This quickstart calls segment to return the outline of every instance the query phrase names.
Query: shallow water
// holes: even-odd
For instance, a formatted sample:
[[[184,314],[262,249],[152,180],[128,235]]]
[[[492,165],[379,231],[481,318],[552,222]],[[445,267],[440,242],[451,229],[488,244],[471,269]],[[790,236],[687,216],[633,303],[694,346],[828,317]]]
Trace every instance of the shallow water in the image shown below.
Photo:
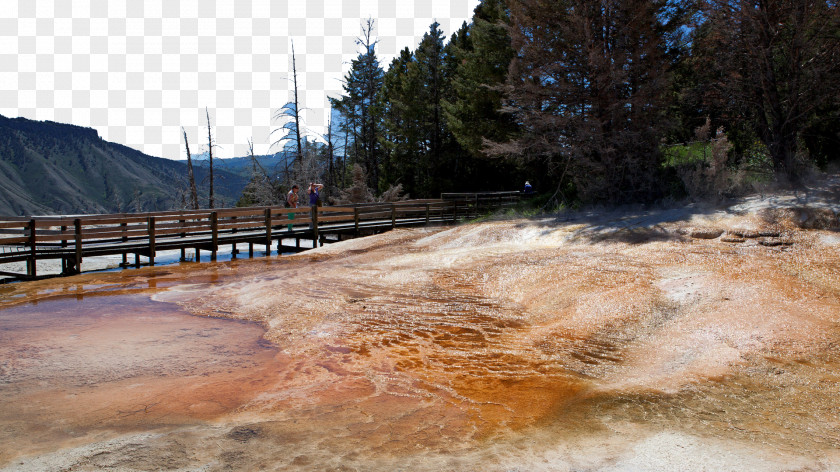
[[[261,339],[262,329],[253,323],[190,316],[174,305],[154,302],[144,295],[126,295],[89,297],[58,295],[52,299],[0,310],[0,445],[0,461],[5,462],[17,456],[48,451],[77,444],[118,432],[143,431],[213,419],[240,407],[253,397],[253,390],[266,383],[266,373],[278,367],[277,349]]]

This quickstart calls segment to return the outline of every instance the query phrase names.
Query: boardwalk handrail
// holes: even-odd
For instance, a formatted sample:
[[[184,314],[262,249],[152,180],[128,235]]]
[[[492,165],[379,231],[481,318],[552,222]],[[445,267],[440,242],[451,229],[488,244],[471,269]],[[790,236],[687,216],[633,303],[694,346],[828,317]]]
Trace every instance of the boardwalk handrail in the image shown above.
[[[316,245],[323,242],[327,234],[357,236],[364,232],[389,230],[401,226],[424,225],[452,222],[469,215],[476,200],[425,199],[400,201],[389,203],[372,203],[292,209],[278,206],[189,210],[110,214],[13,217],[0,217],[0,263],[27,261],[27,274],[0,273],[20,278],[33,278],[37,276],[36,261],[42,259],[61,259],[63,274],[77,273],[84,257],[123,254],[123,265],[127,265],[127,254],[134,254],[137,266],[141,255],[147,257],[152,266],[157,250],[180,249],[183,260],[185,248],[195,248],[197,259],[200,250],[210,251],[211,261],[215,259],[220,244],[232,244],[236,253],[236,243],[249,243],[249,254],[253,254],[253,244],[264,244],[269,252],[273,241],[278,241],[278,252],[282,238],[301,238],[312,238]]]
[[[441,200],[452,202],[456,202],[464,208],[462,217],[473,218],[489,211],[507,207],[512,207],[518,203],[522,194],[517,191],[497,191],[493,192],[487,191],[485,192],[472,192],[452,193],[454,192],[441,193]]]

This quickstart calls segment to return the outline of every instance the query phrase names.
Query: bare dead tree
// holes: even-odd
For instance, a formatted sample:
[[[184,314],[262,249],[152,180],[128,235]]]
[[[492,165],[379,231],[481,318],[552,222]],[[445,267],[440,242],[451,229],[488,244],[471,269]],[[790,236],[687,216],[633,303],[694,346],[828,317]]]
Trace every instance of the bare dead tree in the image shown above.
[[[258,161],[254,153],[252,140],[248,139],[249,155],[252,165],[251,179],[243,190],[243,196],[237,204],[237,206],[253,206],[251,205],[264,206],[273,205],[278,203],[278,190],[267,172]]]
[[[296,61],[293,42],[292,43],[292,63],[293,75],[292,80],[294,97],[293,102],[288,103],[274,114],[273,119],[284,118],[291,118],[291,121],[287,122],[279,128],[272,131],[271,134],[277,131],[285,130],[285,134],[271,144],[273,146],[294,139],[296,146],[296,150],[292,164],[291,170],[287,159],[284,159],[286,182],[287,186],[290,185],[290,174],[293,170],[295,165],[299,163],[303,157],[303,149],[299,100],[298,95],[298,87],[296,69]]]
[[[291,42],[292,56],[293,82],[294,90],[294,111],[295,131],[295,135],[297,146],[297,158],[298,162],[302,157],[301,133],[300,122],[300,118],[298,94],[298,87],[296,69],[296,65],[294,47],[293,41]]]
[[[190,197],[190,205],[192,209],[199,209],[199,206],[192,161],[186,132],[182,126],[182,131],[184,135],[187,158],[188,174]]]
[[[209,115],[209,111],[206,106],[208,138],[209,171],[209,208],[213,209],[215,204],[214,187],[213,160],[213,156],[212,151],[214,146],[213,143],[211,131]]]
[[[248,142],[249,152],[249,156],[252,162],[252,173],[256,174],[258,168],[263,176],[268,176],[268,174],[264,167],[260,164],[256,157],[254,153],[253,147],[253,143],[249,138]]]

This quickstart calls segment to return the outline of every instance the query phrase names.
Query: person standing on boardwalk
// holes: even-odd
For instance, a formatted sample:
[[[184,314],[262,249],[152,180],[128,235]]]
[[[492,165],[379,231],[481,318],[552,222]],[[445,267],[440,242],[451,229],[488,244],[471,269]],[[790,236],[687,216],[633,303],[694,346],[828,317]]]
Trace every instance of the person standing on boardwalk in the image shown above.
[[[310,183],[309,192],[309,200],[310,206],[313,211],[313,217],[317,207],[321,204],[319,191],[323,188],[323,184],[314,183]],[[314,223],[310,223],[309,229],[314,229]],[[317,241],[315,244],[317,245]]]
[[[524,185],[524,188],[523,193],[527,195],[529,195],[533,193],[533,189],[529,181],[526,181]]]
[[[311,183],[309,190],[309,196],[310,206],[320,206],[320,196],[319,191],[325,187],[321,184],[315,183]]]
[[[291,190],[287,193],[287,200],[286,200],[288,207],[293,209],[298,207],[299,198],[298,193],[299,188],[297,185],[293,185]],[[288,212],[288,220],[293,220],[295,217],[295,212]],[[288,231],[292,231],[293,226],[291,223],[287,225]]]
[[[299,188],[297,185],[293,185],[291,190],[287,193],[287,203],[289,208],[297,208],[299,200],[298,192]]]

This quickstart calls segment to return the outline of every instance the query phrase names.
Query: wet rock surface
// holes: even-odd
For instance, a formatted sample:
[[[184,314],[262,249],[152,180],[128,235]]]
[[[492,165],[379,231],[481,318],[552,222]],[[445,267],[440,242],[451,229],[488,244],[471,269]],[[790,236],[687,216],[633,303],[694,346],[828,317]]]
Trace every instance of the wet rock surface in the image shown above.
[[[572,218],[502,221],[438,229],[403,230],[340,243],[298,256],[96,274],[0,287],[2,365],[0,371],[0,466],[13,470],[95,470],[102,469],[261,470],[831,470],[840,466],[840,239],[832,229],[802,229],[796,219],[743,212],[576,215]],[[687,237],[682,228],[715,228],[715,238]],[[761,245],[773,238],[793,244]]]

